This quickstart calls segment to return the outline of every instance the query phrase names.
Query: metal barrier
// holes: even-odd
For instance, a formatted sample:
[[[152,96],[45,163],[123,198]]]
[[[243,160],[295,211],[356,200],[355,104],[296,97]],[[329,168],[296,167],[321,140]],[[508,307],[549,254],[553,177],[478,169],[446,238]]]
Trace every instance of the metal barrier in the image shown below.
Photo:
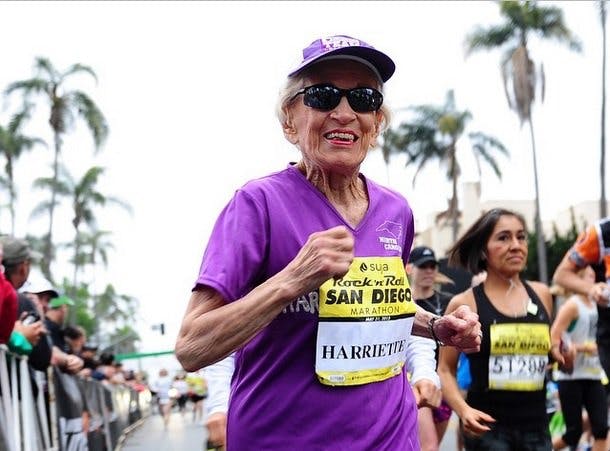
[[[5,345],[0,345],[0,451],[109,451],[114,449],[123,430],[150,412],[150,395],[148,391],[138,392],[128,386],[104,384],[92,379],[84,379],[63,373],[54,367],[50,367],[46,374],[31,370],[28,365],[28,358],[11,353]],[[86,409],[90,418],[88,430],[84,432],[83,413]],[[30,371],[33,371],[38,395],[34,400]],[[45,401],[45,384],[48,391]]]
[[[42,449],[49,450],[56,449],[51,445],[47,422],[47,415],[42,390],[38,389],[38,398],[34,400],[31,382],[27,356],[21,356],[10,353],[5,345],[0,345],[0,436],[0,447],[4,446],[9,451],[34,451]],[[39,379],[37,375],[36,384]]]

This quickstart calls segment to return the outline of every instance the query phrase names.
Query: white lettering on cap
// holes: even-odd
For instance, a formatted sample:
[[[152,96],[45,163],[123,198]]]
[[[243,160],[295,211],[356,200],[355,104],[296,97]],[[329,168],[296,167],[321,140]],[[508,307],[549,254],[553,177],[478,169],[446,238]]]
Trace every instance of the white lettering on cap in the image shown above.
[[[354,46],[360,46],[360,41],[356,39],[338,36],[334,36],[332,37],[322,38],[321,42],[327,51],[334,49],[339,48]]]

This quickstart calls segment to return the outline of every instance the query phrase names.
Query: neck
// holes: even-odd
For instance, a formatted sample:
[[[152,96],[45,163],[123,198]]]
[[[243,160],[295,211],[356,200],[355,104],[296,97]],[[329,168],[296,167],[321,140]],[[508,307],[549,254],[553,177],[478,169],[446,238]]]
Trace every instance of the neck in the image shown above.
[[[493,269],[488,268],[486,282],[490,282],[490,284],[496,285],[500,287],[504,287],[508,290],[512,288],[513,289],[517,287],[522,285],[519,273],[509,274],[511,275],[503,274]]]
[[[350,173],[332,172],[323,169],[305,160],[301,160],[298,164],[297,167],[312,184],[333,203],[343,204],[348,203],[354,200],[366,200],[367,198],[363,181],[359,177],[359,173],[358,168]]]
[[[413,297],[418,300],[421,299],[425,299],[431,297],[434,293],[434,288],[432,287],[423,287],[413,286]]]

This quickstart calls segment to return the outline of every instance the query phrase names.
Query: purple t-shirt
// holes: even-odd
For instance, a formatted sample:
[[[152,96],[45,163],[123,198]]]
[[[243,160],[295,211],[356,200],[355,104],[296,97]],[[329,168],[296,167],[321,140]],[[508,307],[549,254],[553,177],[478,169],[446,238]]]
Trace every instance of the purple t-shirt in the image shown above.
[[[295,299],[272,322],[237,353],[228,415],[227,438],[229,450],[312,450],[339,449],[411,450],[419,449],[417,434],[417,414],[414,399],[404,373],[381,382],[349,387],[331,387],[320,384],[315,374],[315,347],[318,319],[318,294],[316,290]],[[203,258],[197,284],[214,287],[229,303],[241,298],[262,282],[280,271],[293,259],[312,233],[341,225],[347,226],[355,236],[355,256],[399,256],[406,262],[413,238],[414,224],[412,212],[405,198],[364,178],[369,196],[369,209],[356,229],[348,225],[322,194],[293,165],[284,170],[248,183],[237,192],[218,218]]]

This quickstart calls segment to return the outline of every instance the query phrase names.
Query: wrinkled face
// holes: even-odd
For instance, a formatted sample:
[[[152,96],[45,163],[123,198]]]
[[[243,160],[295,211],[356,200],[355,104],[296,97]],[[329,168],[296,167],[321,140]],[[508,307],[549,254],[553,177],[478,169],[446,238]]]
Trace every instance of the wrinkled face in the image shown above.
[[[287,139],[300,149],[306,164],[315,166],[327,172],[350,174],[357,170],[377,136],[382,117],[379,111],[360,113],[353,111],[345,96],[332,111],[321,111],[304,105],[302,95],[298,95],[288,109],[288,128],[285,132]],[[342,61],[328,61],[319,63],[306,80],[305,86],[327,83],[342,89],[349,89],[357,87],[370,87],[378,89],[379,84],[371,70],[358,62],[341,60]]]
[[[438,271],[438,265],[434,262],[426,262],[419,266],[412,265],[410,278],[413,286],[422,289],[427,289],[433,287],[434,283],[435,277]]]
[[[527,235],[524,224],[517,217],[510,215],[504,215],[499,218],[487,243],[487,250],[488,270],[494,270],[507,277],[521,272],[525,267],[528,253],[527,240]]]

